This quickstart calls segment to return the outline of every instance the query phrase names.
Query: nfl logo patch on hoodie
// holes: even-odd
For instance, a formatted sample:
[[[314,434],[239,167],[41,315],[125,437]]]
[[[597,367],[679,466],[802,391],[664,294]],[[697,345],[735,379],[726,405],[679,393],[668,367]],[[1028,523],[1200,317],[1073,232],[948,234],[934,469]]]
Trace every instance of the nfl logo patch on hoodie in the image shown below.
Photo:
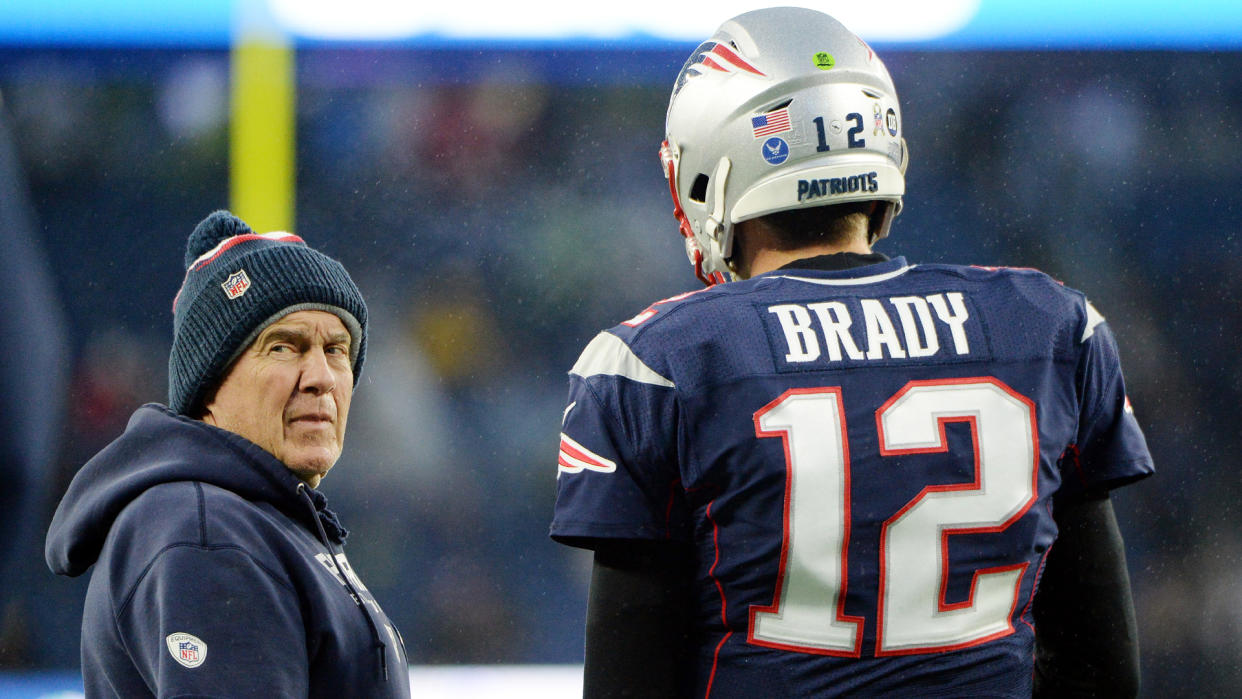
[[[166,639],[166,644],[171,655],[178,663],[188,668],[194,668],[202,665],[205,660],[207,652],[207,644],[192,634],[180,632],[171,634]]]

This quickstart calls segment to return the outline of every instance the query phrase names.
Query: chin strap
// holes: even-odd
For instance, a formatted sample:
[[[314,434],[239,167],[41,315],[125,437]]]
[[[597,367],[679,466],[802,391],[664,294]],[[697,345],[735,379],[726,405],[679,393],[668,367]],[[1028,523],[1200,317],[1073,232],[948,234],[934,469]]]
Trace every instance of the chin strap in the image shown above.
[[[713,247],[716,259],[726,260],[727,252],[723,243],[722,236],[724,231],[726,186],[731,164],[728,158],[722,157],[719,161],[711,177],[714,189],[713,210],[705,222],[705,234]]]
[[[660,155],[665,175],[669,183],[670,192],[674,206],[674,216],[679,224],[679,232],[683,236],[687,254],[694,267],[696,277],[707,287],[727,281],[723,273],[717,271],[709,274],[704,271],[705,255],[696,238],[692,226],[681,205],[677,185],[677,173],[678,153],[666,140],[661,144]],[[723,210],[723,196],[718,196],[718,208]],[[728,168],[727,159],[724,163],[726,175]],[[718,226],[714,219],[708,220]],[[719,188],[723,190],[723,182]]]

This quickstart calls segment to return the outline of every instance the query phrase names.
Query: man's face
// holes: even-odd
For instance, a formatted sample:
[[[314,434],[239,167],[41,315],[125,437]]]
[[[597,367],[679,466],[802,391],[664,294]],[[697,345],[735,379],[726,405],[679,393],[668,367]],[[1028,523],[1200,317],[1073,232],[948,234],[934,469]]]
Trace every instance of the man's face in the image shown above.
[[[350,355],[351,337],[338,316],[324,311],[296,311],[267,326],[234,363],[213,396],[209,397],[202,420],[247,438],[276,457],[313,488],[338,459],[342,448],[353,383]]]

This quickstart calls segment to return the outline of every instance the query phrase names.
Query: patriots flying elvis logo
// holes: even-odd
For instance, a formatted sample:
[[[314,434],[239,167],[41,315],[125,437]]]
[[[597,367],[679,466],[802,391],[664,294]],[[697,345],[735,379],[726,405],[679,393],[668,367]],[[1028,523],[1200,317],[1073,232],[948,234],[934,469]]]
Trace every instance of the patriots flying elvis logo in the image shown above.
[[[561,473],[579,473],[584,470],[588,470],[606,473],[616,472],[616,466],[615,462],[591,451],[562,432],[558,460],[558,471],[557,475],[558,479]]]
[[[743,58],[733,46],[713,41],[707,41],[699,46],[684,64],[675,84],[673,95],[677,94],[689,79],[701,75],[717,72],[727,74],[745,72],[761,77],[767,76]]]

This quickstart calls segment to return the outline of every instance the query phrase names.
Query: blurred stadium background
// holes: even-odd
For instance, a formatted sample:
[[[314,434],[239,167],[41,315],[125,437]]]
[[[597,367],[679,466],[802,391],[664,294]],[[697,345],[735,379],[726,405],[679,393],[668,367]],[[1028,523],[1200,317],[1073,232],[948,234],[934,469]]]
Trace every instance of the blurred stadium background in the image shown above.
[[[0,473],[0,696],[30,696],[78,688],[79,617],[87,580],[55,579],[42,564],[42,538],[53,508],[77,467],[119,433],[137,405],[165,399],[171,308],[187,233],[210,210],[230,206],[261,229],[289,227],[347,265],[367,297],[373,313],[371,355],[356,397],[345,454],[322,488],[351,530],[350,560],[402,631],[416,666],[552,665],[563,683],[581,660],[589,556],[554,545],[545,536],[554,496],[556,439],[569,366],[591,336],[660,298],[698,287],[683,254],[656,155],[670,83],[697,39],[748,4],[635,3],[567,12],[514,3],[471,3],[465,20],[377,0],[344,3],[244,0],[162,3],[151,0],[7,0],[0,10]],[[1139,617],[1146,696],[1231,696],[1242,683],[1242,478],[1238,477],[1242,372],[1235,357],[1242,338],[1242,141],[1242,8],[1231,0],[1054,2],[894,0],[879,14],[822,2],[874,45],[895,76],[912,151],[905,211],[878,250],[912,260],[1037,267],[1088,293],[1118,334],[1132,398],[1160,470],[1156,478],[1113,496],[1127,541]],[[249,150],[235,147],[248,127],[262,134]]]

